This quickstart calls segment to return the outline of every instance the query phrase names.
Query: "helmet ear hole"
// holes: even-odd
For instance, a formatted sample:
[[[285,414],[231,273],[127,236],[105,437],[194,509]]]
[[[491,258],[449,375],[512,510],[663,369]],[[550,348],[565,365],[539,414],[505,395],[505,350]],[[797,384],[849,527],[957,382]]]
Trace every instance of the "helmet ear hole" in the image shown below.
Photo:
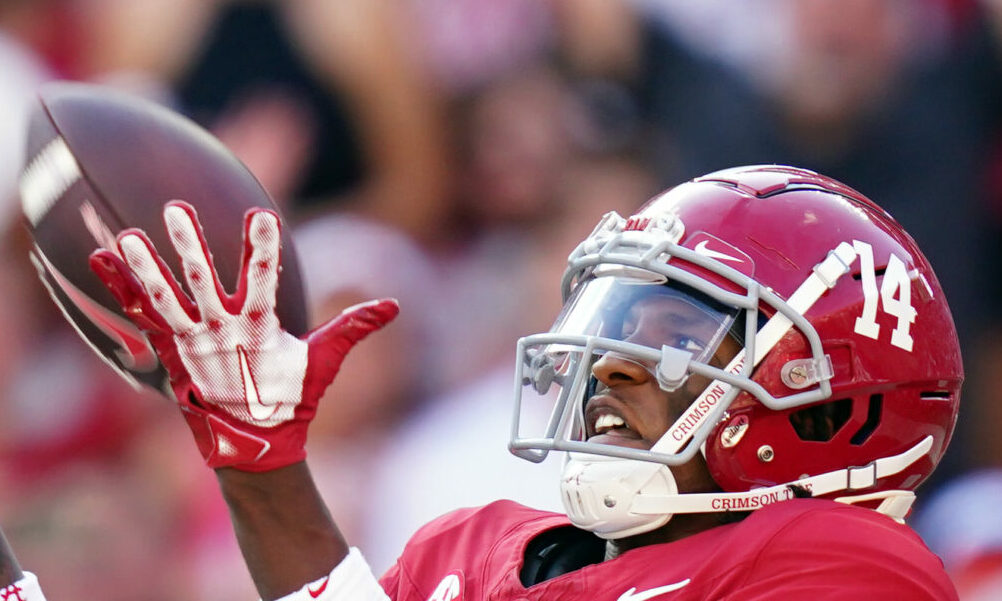
[[[883,395],[875,394],[870,397],[866,421],[862,425],[856,433],[850,438],[850,443],[857,446],[861,445],[869,439],[881,421]]]
[[[846,398],[804,408],[790,414],[789,420],[799,438],[804,441],[823,442],[830,441],[850,419],[852,412],[852,399]],[[863,445],[874,432],[881,421],[883,395],[875,394],[869,397],[866,420],[852,436],[849,442],[855,446]]]
[[[835,435],[848,421],[852,412],[852,399],[845,398],[804,408],[789,414],[789,421],[800,439],[805,441],[824,442],[830,441]]]

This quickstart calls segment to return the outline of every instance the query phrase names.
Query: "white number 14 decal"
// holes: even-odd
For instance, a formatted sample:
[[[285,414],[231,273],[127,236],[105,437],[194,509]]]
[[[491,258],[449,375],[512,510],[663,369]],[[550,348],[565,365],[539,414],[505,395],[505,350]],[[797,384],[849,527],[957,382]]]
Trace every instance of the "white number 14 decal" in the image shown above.
[[[876,322],[879,296],[884,313],[897,318],[897,323],[891,334],[891,344],[910,352],[913,346],[913,340],[909,332],[911,324],[915,321],[917,311],[911,304],[911,281],[905,265],[894,253],[890,255],[878,294],[872,245],[854,239],[853,246],[860,260],[862,288],[864,299],[862,314],[855,321],[855,332],[873,339],[878,339],[880,327]]]

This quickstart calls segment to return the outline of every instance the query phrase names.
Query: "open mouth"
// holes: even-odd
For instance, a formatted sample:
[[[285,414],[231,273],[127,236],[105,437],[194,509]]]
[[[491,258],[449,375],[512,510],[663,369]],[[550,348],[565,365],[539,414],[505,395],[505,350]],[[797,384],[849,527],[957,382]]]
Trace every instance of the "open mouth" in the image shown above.
[[[633,431],[622,417],[611,413],[603,413],[597,417],[591,429],[595,435],[614,434],[618,432],[620,436]]]
[[[641,436],[631,425],[625,416],[613,406],[602,401],[590,403],[587,412],[587,424],[588,442],[621,446],[636,446],[636,443],[642,440]]]

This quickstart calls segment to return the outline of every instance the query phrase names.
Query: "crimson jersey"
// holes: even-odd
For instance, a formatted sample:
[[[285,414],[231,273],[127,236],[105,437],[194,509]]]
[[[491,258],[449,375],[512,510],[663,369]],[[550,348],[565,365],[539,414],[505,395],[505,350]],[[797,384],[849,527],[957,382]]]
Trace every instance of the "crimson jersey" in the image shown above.
[[[418,531],[394,566],[380,580],[385,591],[394,601],[665,601],[728,600],[732,601],[865,599],[921,601],[958,599],[940,561],[911,529],[869,509],[816,499],[796,499],[766,506],[738,523],[720,526],[675,542],[639,547],[611,560],[587,566],[526,588],[521,584],[519,576],[528,542],[547,530],[569,526],[566,516],[535,510],[504,500],[481,508],[460,510],[439,518]]]

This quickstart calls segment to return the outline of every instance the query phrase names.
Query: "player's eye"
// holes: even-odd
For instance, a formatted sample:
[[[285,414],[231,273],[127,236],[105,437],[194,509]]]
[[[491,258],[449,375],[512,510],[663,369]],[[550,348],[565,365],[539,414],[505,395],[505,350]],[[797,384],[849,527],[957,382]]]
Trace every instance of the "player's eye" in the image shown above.
[[[706,349],[707,343],[696,338],[684,335],[676,337],[675,342],[672,346],[684,350],[691,352],[694,355],[698,355]]]

